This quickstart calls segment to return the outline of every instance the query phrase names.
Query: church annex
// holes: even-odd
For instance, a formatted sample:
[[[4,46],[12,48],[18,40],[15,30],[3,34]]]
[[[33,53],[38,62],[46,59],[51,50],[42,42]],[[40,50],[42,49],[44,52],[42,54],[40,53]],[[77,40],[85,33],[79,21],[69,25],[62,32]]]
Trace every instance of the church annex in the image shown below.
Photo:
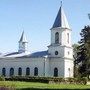
[[[33,53],[29,53],[27,49],[27,46],[28,42],[25,36],[24,32],[23,32],[21,37],[19,41],[19,48],[18,52],[14,52],[5,54],[2,54],[0,57],[0,75],[2,75],[6,77],[17,76],[24,76],[28,75],[32,76],[36,76],[55,77],[65,77],[63,78],[69,77],[73,77],[73,53],[71,39],[71,28],[69,26],[67,19],[63,10],[62,5],[59,10],[54,23],[51,29],[50,28],[51,36],[51,43],[48,47],[48,50],[46,51],[37,52]]]

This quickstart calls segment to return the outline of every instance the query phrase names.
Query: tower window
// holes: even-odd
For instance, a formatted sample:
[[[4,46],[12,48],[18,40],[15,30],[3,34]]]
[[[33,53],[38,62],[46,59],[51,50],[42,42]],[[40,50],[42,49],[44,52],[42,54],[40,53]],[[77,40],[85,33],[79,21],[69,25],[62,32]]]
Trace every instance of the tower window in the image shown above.
[[[67,41],[69,44],[69,33],[67,33]]]
[[[55,55],[58,55],[58,51],[55,51]]]
[[[59,42],[59,33],[57,31],[55,34],[55,43],[58,44]]]
[[[71,76],[70,73],[71,72],[70,68],[68,68],[69,78]]]

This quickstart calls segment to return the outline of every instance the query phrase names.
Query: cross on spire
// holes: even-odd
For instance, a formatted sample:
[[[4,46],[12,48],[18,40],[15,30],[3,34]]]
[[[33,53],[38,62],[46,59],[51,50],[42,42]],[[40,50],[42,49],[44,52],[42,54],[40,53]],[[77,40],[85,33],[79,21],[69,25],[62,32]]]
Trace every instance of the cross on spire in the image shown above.
[[[62,6],[62,0],[61,2],[61,8]]]

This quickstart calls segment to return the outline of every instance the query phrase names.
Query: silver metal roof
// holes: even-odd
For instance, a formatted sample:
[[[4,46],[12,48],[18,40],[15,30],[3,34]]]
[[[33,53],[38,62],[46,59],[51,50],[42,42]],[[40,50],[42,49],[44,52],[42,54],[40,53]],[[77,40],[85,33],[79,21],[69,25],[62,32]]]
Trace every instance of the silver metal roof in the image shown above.
[[[58,28],[56,27],[66,28],[70,29],[66,16],[62,7],[62,5],[59,10],[56,18],[52,28]]]
[[[24,31],[23,31],[20,39],[19,42],[28,42],[24,33]]]

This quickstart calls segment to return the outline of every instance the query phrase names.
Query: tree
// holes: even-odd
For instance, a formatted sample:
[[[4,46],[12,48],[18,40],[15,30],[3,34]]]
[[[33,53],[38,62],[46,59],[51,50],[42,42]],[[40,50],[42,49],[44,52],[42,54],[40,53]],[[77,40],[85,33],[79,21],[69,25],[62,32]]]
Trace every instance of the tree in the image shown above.
[[[77,56],[78,48],[79,44],[74,44],[72,45],[73,49],[73,56],[75,60]]]
[[[79,42],[79,46],[76,48],[78,49],[77,56],[75,58],[75,64],[78,64],[79,66],[79,72],[80,72],[82,76],[88,76],[90,73],[90,26],[85,26],[83,30],[82,28],[80,35],[81,35],[81,40]]]
[[[73,53],[74,63],[74,77],[77,78],[81,76],[80,72],[79,71],[79,66],[76,62],[77,58],[78,54],[77,56],[79,44],[74,44],[72,45],[73,49]]]

